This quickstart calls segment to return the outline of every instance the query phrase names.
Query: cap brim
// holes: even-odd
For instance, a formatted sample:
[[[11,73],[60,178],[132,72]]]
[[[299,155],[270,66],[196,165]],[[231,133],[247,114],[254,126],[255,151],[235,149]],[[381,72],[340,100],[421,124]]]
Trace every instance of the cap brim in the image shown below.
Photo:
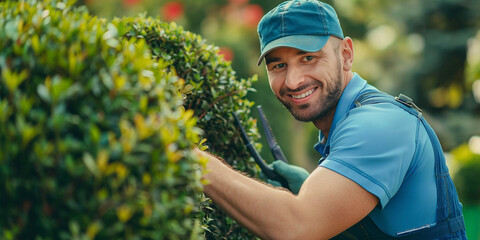
[[[330,36],[328,35],[293,35],[285,37],[274,40],[266,45],[262,51],[257,63],[257,65],[260,65],[266,55],[273,50],[280,47],[286,47],[295,48],[303,51],[310,52],[315,52],[321,50],[324,46],[328,40]]]

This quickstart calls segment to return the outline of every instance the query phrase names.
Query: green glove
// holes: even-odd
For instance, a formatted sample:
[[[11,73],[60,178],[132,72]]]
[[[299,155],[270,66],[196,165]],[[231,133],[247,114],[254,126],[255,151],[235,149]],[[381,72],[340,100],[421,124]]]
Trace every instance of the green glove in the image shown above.
[[[274,171],[278,173],[280,176],[284,177],[287,182],[289,186],[290,191],[295,194],[299,194],[298,193],[302,185],[305,180],[309,175],[308,171],[300,167],[292,165],[280,160],[276,160],[269,166],[273,167]],[[281,184],[278,182],[270,179],[266,179],[266,182],[274,186],[281,187]]]

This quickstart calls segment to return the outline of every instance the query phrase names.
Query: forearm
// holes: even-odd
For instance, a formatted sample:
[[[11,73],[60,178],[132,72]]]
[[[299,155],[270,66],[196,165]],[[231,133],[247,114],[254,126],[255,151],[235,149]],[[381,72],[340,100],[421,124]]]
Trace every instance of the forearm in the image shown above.
[[[221,162],[213,156],[208,156],[210,159],[207,165],[207,172],[203,177],[210,183],[204,187],[204,191],[210,198],[233,218],[252,232],[263,239],[275,239],[274,234],[279,233],[284,226],[290,226],[288,221],[294,222],[295,216],[299,211],[294,211],[297,200],[294,195],[285,190],[271,187],[254,179],[247,177]]]
[[[294,195],[287,191],[272,187],[243,175],[223,163],[216,157],[197,150],[199,155],[209,158],[207,165],[207,172],[203,178],[209,182],[204,188],[204,192],[218,205],[241,224],[262,239],[328,239],[338,234],[362,219],[377,205],[379,199],[349,179],[330,170],[320,167],[311,174],[304,183],[298,195]]]

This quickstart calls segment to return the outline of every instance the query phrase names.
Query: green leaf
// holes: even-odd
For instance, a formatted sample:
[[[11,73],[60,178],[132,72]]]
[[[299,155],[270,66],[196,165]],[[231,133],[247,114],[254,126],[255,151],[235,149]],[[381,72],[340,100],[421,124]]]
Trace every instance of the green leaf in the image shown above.
[[[12,113],[12,109],[11,109],[8,101],[0,99],[0,123],[5,124],[7,120],[11,115]]]
[[[19,73],[11,72],[9,68],[3,68],[2,71],[2,78],[3,80],[10,92],[15,92],[18,86],[26,79],[28,75],[28,71],[25,69]]]
[[[48,90],[45,85],[41,84],[37,86],[37,92],[41,99],[45,101],[46,102],[50,102],[51,100],[50,96],[50,92]]]
[[[84,151],[83,157],[83,161],[88,170],[94,175],[94,176],[99,177],[100,175],[99,169],[98,169],[96,164],[93,158],[89,153],[85,152]]]

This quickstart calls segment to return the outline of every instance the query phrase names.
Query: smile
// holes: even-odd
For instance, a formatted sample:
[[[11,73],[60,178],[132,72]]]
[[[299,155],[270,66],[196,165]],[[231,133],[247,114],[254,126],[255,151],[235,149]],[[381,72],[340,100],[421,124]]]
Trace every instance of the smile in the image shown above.
[[[310,95],[315,91],[315,87],[314,89],[312,89],[302,94],[298,95],[291,95],[292,98],[297,99],[302,99],[309,96]]]

